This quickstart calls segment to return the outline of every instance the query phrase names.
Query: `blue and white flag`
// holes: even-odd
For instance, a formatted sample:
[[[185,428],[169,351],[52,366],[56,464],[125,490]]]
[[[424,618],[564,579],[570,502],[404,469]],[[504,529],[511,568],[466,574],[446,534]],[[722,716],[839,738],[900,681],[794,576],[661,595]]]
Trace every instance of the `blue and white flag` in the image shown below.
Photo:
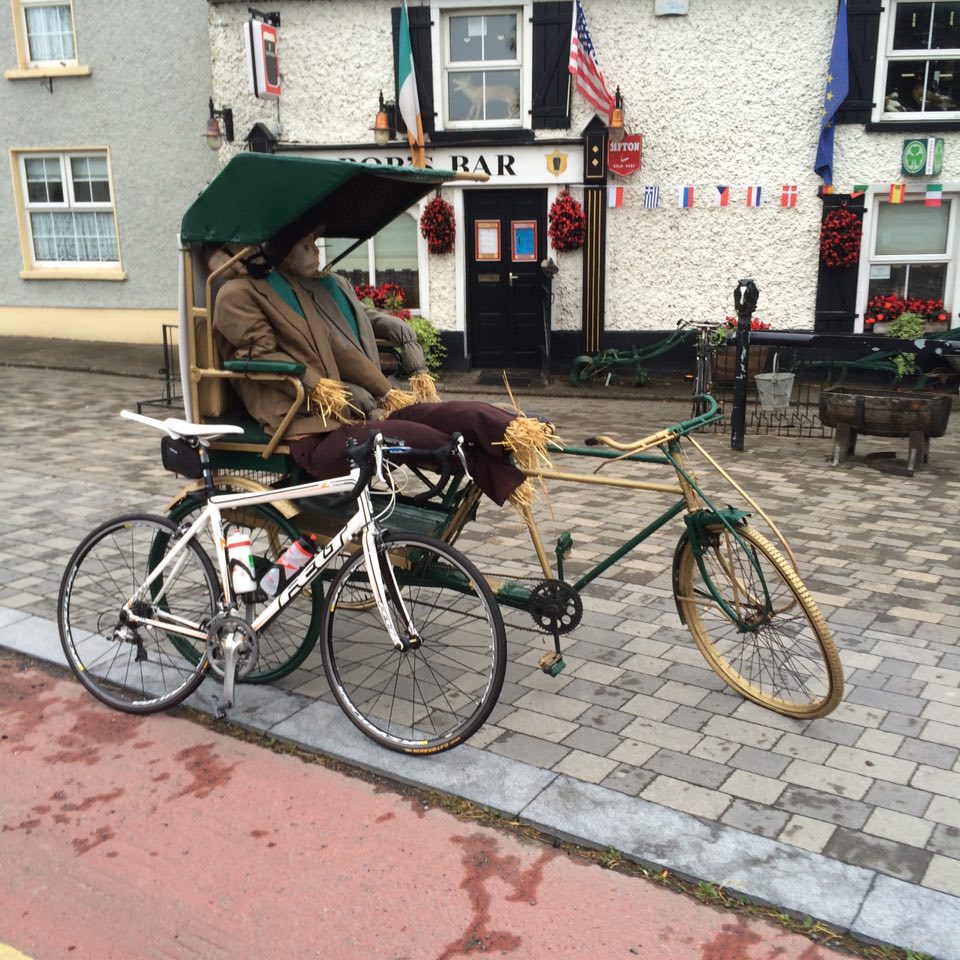
[[[643,204],[643,208],[658,208],[660,204],[660,186],[648,185],[644,187]]]

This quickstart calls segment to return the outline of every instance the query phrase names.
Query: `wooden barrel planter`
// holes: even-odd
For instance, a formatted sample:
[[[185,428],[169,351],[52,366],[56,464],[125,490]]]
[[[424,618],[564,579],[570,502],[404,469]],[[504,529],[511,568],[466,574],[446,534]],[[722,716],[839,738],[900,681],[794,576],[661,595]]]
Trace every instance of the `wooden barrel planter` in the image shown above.
[[[835,442],[832,461],[834,467],[855,453],[857,438],[860,434],[875,436],[909,438],[909,449],[906,462],[897,461],[893,453],[874,453],[867,456],[867,462],[874,468],[911,477],[919,464],[928,460],[930,438],[944,436],[951,411],[950,396],[838,387],[824,390],[819,398],[819,417],[824,424],[836,428]]]
[[[729,385],[733,383],[736,375],[736,349],[733,345],[721,347],[715,355],[714,380],[717,384]],[[769,351],[767,347],[752,346],[748,353],[747,368],[748,382],[752,384],[756,375],[766,370]]]

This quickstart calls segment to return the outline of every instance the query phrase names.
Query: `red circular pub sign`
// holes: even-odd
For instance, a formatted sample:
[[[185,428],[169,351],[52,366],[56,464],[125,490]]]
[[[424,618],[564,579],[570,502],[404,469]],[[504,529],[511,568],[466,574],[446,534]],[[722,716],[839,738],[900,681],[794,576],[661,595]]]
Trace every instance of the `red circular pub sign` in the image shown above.
[[[608,142],[608,171],[623,176],[630,175],[640,170],[642,154],[642,134],[625,135],[620,143]]]

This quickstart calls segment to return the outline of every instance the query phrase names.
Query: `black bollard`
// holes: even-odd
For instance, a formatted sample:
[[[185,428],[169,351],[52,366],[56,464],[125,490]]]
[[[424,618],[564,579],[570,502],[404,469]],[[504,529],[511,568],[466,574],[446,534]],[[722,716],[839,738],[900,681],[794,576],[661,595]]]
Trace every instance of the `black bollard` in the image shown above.
[[[759,296],[759,290],[752,279],[741,279],[734,291],[734,302],[737,314],[735,350],[735,371],[733,401],[733,407],[731,417],[731,448],[736,451],[743,451],[746,423],[746,414],[749,346],[751,321]]]

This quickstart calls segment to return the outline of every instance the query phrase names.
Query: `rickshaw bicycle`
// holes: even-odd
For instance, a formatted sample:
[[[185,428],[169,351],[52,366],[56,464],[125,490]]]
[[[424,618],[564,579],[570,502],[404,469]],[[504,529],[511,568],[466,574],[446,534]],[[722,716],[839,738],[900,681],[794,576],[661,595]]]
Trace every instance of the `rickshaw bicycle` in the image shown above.
[[[558,538],[556,576],[530,508],[522,512],[539,567],[540,583],[488,576],[500,605],[528,612],[538,630],[553,636],[554,650],[540,659],[541,670],[556,676],[564,667],[559,639],[581,623],[580,591],[669,521],[683,514],[685,528],[673,554],[672,579],[675,608],[709,664],[730,687],[757,703],[790,716],[811,718],[829,713],[842,697],[842,671],[830,632],[800,578],[788,544],[772,522],[691,434],[717,416],[716,402],[704,396],[705,412],[627,445],[605,435],[582,447],[556,444],[554,455],[603,461],[593,473],[539,469],[526,471],[535,479],[675,495],[675,504],[572,584],[564,579],[563,564],[573,542],[568,532]],[[464,176],[437,170],[393,169],[297,157],[241,154],[231,160],[186,213],[181,227],[182,259],[181,343],[188,347],[181,358],[187,419],[197,423],[242,423],[243,435],[220,437],[210,442],[210,458],[217,492],[281,490],[300,479],[281,437],[303,400],[302,367],[270,361],[224,362],[216,355],[212,334],[212,307],[217,280],[237,262],[255,253],[259,244],[283,230],[305,231],[322,222],[327,236],[355,238],[354,247],[438,185]],[[398,494],[390,523],[394,529],[421,532],[453,544],[477,514],[481,496],[475,485],[456,475],[429,502]],[[251,529],[263,562],[273,561],[286,542],[302,531],[325,537],[342,519],[315,504],[273,498],[270,504],[244,505],[236,519]],[[318,626],[315,599],[305,591],[285,624],[246,677],[249,683],[280,679],[301,664],[316,642]],[[288,417],[270,437],[251,421],[227,388],[230,378],[282,379],[294,394]],[[787,557],[747,524],[747,511],[716,505],[687,461],[684,443],[692,446],[773,530]],[[199,481],[181,491],[167,507],[174,522],[185,523],[201,509],[208,495]],[[216,272],[205,277],[200,250],[207,242],[242,244],[243,248]],[[676,482],[662,483],[609,475],[616,460],[633,469],[651,465],[672,468]],[[229,200],[239,194],[252,199],[242,211]]]

